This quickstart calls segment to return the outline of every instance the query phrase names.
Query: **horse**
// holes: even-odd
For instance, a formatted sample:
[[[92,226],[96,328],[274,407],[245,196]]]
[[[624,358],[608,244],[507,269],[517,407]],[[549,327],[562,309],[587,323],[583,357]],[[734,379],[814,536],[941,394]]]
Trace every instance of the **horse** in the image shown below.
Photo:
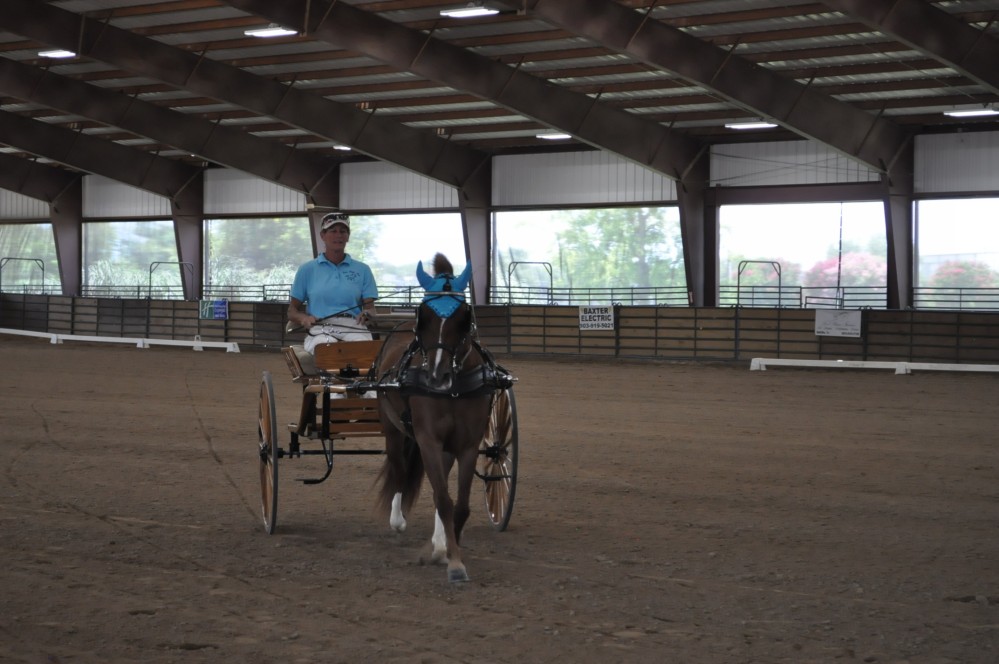
[[[452,583],[469,581],[459,545],[461,534],[469,515],[469,496],[477,461],[479,445],[485,435],[496,390],[496,364],[475,339],[474,315],[463,294],[471,276],[470,265],[456,278],[450,261],[440,252],[434,256],[432,277],[424,271],[422,260],[417,267],[417,279],[427,293],[417,309],[415,320],[398,326],[387,336],[375,365],[380,420],[385,438],[385,455],[381,471],[377,505],[383,513],[389,513],[389,526],[399,533],[406,529],[406,515],[419,495],[424,475],[431,484],[436,511],[434,536],[421,553],[420,562],[447,563],[447,578]],[[449,495],[449,474],[456,461],[458,467],[457,500]]]

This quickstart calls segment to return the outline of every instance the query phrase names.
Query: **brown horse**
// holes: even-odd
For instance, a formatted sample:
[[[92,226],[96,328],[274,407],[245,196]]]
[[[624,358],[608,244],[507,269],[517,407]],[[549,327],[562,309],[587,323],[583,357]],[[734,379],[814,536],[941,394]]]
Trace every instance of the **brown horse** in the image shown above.
[[[473,314],[463,294],[470,277],[469,267],[457,278],[447,257],[437,254],[433,262],[434,277],[425,274],[421,261],[416,273],[426,293],[413,322],[401,325],[387,337],[376,365],[380,415],[387,445],[378,502],[384,512],[390,512],[390,526],[401,533],[406,527],[405,516],[418,496],[424,473],[432,486],[437,517],[434,536],[421,557],[421,561],[447,562],[449,582],[468,581],[459,546],[462,529],[469,515],[469,496],[480,444],[486,432],[495,391],[495,364],[475,340]],[[455,461],[458,466],[458,494],[455,502],[448,492],[448,478]]]

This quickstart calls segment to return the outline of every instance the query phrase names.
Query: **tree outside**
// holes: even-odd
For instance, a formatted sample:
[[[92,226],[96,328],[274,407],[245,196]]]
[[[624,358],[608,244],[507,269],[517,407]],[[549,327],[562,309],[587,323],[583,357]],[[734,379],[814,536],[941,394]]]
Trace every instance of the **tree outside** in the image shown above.
[[[801,282],[802,268],[800,264],[789,259],[780,257],[761,259],[736,254],[729,256],[725,262],[721,282],[725,284],[737,284],[743,286],[763,286],[778,287],[778,281],[781,286],[798,286]],[[743,270],[739,273],[739,267],[744,261]]]
[[[673,288],[686,297],[686,284],[678,213],[675,207],[639,207],[635,208],[608,208],[546,212],[500,213],[496,215],[497,236],[495,242],[494,283],[498,289],[514,288],[547,290],[549,283],[556,289],[628,289]],[[550,265],[552,270],[550,281],[545,264]]]
[[[51,223],[26,223],[24,224],[0,224],[0,260],[4,261],[0,274],[0,285],[6,290],[18,290],[23,289],[30,292],[60,292],[61,282]]]
[[[176,244],[173,222],[169,220],[152,221],[89,222],[84,224],[83,243],[84,286],[118,296],[146,297],[148,287],[178,291],[182,289],[181,270],[186,268],[178,263]]]
[[[968,260],[951,260],[940,265],[929,281],[929,286],[935,288],[992,288],[999,287],[999,273],[984,262]]]
[[[885,258],[871,254],[858,252],[844,253],[841,258],[835,256],[816,263],[805,273],[801,284],[806,287],[877,287],[884,286],[887,273],[887,262]]]

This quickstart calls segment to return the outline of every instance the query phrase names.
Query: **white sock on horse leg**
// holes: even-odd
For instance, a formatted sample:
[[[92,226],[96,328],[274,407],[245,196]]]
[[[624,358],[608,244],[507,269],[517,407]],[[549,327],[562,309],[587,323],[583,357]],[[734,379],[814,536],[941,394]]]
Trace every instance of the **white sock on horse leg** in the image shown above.
[[[401,509],[402,500],[402,496],[401,492],[397,492],[394,496],[392,502],[390,520],[390,524],[391,528],[398,532],[403,532],[405,529],[407,524]]]
[[[435,562],[443,562],[447,560],[447,540],[444,525],[437,511],[435,509],[435,526],[433,535],[431,540],[433,549],[431,561]]]

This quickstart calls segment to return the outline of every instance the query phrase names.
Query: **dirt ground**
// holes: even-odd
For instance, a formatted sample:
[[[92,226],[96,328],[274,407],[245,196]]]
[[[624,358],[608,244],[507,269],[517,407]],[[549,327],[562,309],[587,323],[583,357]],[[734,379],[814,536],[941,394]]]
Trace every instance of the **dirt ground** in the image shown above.
[[[371,512],[380,457],[339,457],[327,483],[308,487],[294,479],[322,474],[319,457],[282,460],[278,533],[266,535],[260,515],[256,420],[260,372],[270,369],[276,378],[279,422],[296,420],[301,395],[278,353],[87,345],[7,337],[0,340],[0,501],[0,661],[33,663],[594,662],[999,662],[999,450],[997,446],[999,376],[989,374],[789,369],[750,371],[747,366],[622,362],[586,363],[500,358],[515,375],[520,441],[519,487],[509,530],[495,533],[485,519],[480,482],[464,542],[470,583],[449,586],[443,567],[419,565],[417,555],[433,529],[429,494],[422,495],[405,534],[396,534]]]

